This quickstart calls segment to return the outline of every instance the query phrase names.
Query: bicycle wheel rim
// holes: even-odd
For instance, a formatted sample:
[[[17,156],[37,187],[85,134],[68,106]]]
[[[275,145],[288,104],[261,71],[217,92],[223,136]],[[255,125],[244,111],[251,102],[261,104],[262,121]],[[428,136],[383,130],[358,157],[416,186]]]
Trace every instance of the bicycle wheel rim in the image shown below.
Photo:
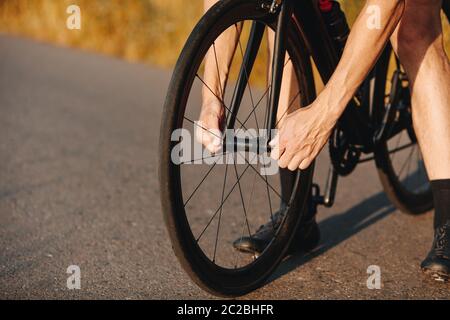
[[[180,169],[170,161],[169,151],[175,146],[171,142],[169,149],[165,148],[170,138],[170,133],[173,129],[182,127],[182,117],[191,86],[196,73],[203,57],[210,46],[208,41],[198,38],[199,29],[208,29],[207,37],[214,39],[228,27],[242,20],[257,20],[265,23],[264,14],[256,10],[254,2],[246,1],[224,1],[215,7],[212,17],[216,14],[234,18],[222,18],[222,27],[209,25],[204,19],[200,22],[190,39],[194,44],[189,51],[185,48],[174,73],[183,74],[182,79],[171,85],[175,93],[182,82],[187,89],[175,97],[168,96],[168,100],[172,98],[178,106],[178,116],[165,114],[161,137],[162,155],[160,165],[160,174],[162,201],[167,225],[170,231],[175,229],[179,232],[170,232],[176,253],[183,265],[188,264],[193,274],[190,274],[198,284],[210,291],[221,294],[228,295],[242,294],[259,285],[262,279],[270,275],[276,265],[282,258],[287,248],[287,244],[290,239],[275,240],[257,260],[245,267],[232,270],[219,267],[211,262],[203,253],[195,241],[183,206],[182,191],[180,180]],[[288,213],[279,231],[293,230],[293,225],[297,225],[300,217]],[[297,184],[300,189],[292,195],[291,201],[297,202],[300,194],[304,198],[300,203],[304,204],[309,187],[308,183]],[[196,55],[195,63],[187,70],[181,70],[181,65],[186,65],[183,60]],[[313,168],[299,174],[299,179],[310,182],[311,175]],[[217,275],[215,280],[202,276],[211,273]],[[170,123],[170,131],[163,127]],[[248,278],[243,286],[242,277]],[[235,276],[238,272],[240,276],[238,281]],[[304,99],[310,99],[314,97],[305,97]]]

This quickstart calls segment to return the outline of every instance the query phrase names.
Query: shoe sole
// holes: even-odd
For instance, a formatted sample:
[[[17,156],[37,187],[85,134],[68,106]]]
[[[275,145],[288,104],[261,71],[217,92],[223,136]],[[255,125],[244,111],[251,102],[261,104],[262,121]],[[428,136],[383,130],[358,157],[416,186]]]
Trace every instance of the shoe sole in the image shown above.
[[[441,273],[436,271],[422,268],[423,269],[421,269],[424,274],[430,277],[435,281],[440,282],[448,282],[450,279],[450,275],[448,274]]]
[[[237,247],[233,246],[233,248],[237,251],[248,254],[254,255],[258,257],[261,253],[250,248],[251,247],[246,247],[240,246],[242,247]]]
[[[287,255],[298,253],[303,253],[305,254],[310,252],[316,248],[320,242],[321,235],[320,230],[316,223],[308,232],[310,235],[306,241],[303,238],[303,242],[299,245],[291,245],[287,251]],[[233,248],[237,251],[248,254],[256,255],[258,257],[262,252],[257,251],[251,247],[241,246],[237,247],[233,245]],[[294,244],[296,241],[294,238]]]

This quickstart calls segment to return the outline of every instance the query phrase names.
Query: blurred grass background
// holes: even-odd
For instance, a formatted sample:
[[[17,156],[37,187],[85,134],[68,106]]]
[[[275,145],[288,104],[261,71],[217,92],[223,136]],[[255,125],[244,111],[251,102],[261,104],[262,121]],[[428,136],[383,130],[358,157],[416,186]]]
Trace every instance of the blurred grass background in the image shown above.
[[[171,66],[176,60],[187,37],[202,13],[202,1],[161,0],[0,0],[0,32],[24,36],[60,45],[79,48],[111,55],[133,61],[141,61],[164,66]],[[68,16],[66,12],[67,6],[75,4],[81,8],[82,30],[68,30],[65,25]]]
[[[174,64],[187,37],[203,12],[203,0],[188,1],[184,0],[35,0],[0,0],[0,32],[24,36],[59,45],[84,49],[118,57],[131,61],[138,61],[166,67],[170,67]],[[70,4],[77,4],[82,10],[82,30],[67,30],[66,25],[67,16],[66,9]],[[358,0],[342,0],[341,3],[351,23],[357,15],[365,1]],[[450,45],[448,22],[446,28],[446,42]]]

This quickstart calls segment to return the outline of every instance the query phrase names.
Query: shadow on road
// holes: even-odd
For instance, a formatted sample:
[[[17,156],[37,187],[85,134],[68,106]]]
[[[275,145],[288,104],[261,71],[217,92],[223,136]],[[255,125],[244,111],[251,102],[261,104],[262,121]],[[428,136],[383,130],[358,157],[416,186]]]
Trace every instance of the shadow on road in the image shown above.
[[[332,216],[320,222],[319,225],[321,232],[321,241],[318,247],[312,252],[306,255],[302,254],[294,255],[289,257],[283,261],[277,270],[268,281],[269,283],[290,272],[341,243],[347,239],[373,224],[386,217],[397,209],[391,205],[384,192],[380,192],[365,200],[343,213]]]

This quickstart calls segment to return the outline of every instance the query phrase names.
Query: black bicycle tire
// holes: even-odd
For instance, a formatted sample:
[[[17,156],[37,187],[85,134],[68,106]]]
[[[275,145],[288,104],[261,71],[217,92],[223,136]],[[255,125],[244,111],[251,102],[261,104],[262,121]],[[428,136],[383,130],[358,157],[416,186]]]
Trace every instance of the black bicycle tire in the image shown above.
[[[263,3],[267,5],[268,1],[242,0],[222,0],[211,8],[196,26],[183,50],[175,68],[164,107],[161,126],[159,176],[162,208],[165,223],[171,239],[173,249],[181,265],[197,285],[209,292],[216,295],[228,297],[240,296],[256,289],[269,277],[284,257],[290,243],[301,219],[301,214],[287,214],[286,220],[281,228],[280,235],[267,251],[249,267],[242,270],[232,271],[219,268],[208,263],[204,258],[201,251],[194,241],[182,204],[182,195],[178,169],[170,160],[170,155],[173,145],[170,138],[172,131],[180,126],[180,114],[184,114],[184,104],[188,94],[186,84],[192,81],[195,57],[202,56],[206,49],[207,38],[219,29],[223,29],[241,20],[262,20],[269,14],[261,8]],[[302,98],[304,106],[310,103],[315,99],[314,81],[310,59],[304,45],[295,45],[303,43],[299,33],[291,30],[289,34],[288,49],[300,82],[304,87]],[[307,170],[303,171],[299,191],[296,196],[295,202],[304,209],[309,191],[314,167],[313,165]],[[297,59],[301,61],[299,66]]]
[[[427,212],[434,208],[432,193],[430,189],[418,194],[411,192],[404,187],[400,181],[393,167],[389,153],[387,142],[386,141],[379,144],[374,151],[375,161],[378,174],[380,181],[387,196],[397,209],[404,213],[411,215],[419,215]],[[389,58],[380,63],[376,66],[382,70],[377,70],[376,86],[380,85],[383,89],[386,86],[389,63]],[[388,50],[387,56],[390,57],[392,53],[392,47],[390,45],[385,49]],[[414,133],[414,129],[412,126],[410,129]],[[378,99],[379,104],[383,102]],[[376,96],[373,101],[377,101]]]
[[[445,15],[446,15],[448,22],[450,22],[450,0],[443,0],[442,8]]]

